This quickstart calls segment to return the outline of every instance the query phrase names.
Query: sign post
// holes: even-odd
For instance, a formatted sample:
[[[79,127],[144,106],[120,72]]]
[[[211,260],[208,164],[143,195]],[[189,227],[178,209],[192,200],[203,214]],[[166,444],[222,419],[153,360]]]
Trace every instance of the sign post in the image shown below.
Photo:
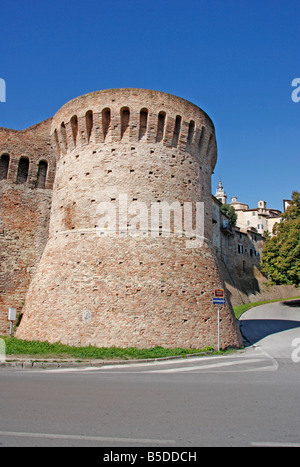
[[[9,308],[9,311],[8,318],[10,322],[10,337],[12,337],[13,331],[13,321],[17,320],[16,319],[17,312],[16,308]]]
[[[218,305],[218,314],[217,318],[218,322],[218,351],[220,351],[220,307],[221,303],[223,306],[226,302],[224,295],[224,289],[215,289],[214,293],[213,302],[214,305]]]

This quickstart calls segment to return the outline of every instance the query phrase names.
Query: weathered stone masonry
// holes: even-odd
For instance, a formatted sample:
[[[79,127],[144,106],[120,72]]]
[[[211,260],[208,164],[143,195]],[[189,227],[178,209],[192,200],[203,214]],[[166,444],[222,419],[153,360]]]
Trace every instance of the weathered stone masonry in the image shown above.
[[[14,156],[13,145],[4,139],[0,155],[9,155],[18,169],[17,174],[10,161],[7,179],[0,181],[1,201],[13,190],[9,201],[0,203],[3,234],[0,238],[1,254],[1,290],[0,315],[6,316],[8,306],[22,306],[28,288],[23,318],[17,334],[20,338],[79,345],[150,347],[154,345],[194,347],[217,346],[216,310],[211,303],[214,288],[223,287],[212,245],[211,175],[216,162],[217,150],[213,123],[201,109],[183,99],[160,92],[136,89],[119,89],[92,93],[73,100],[61,108],[53,118],[25,132],[31,135],[32,143],[28,147],[31,173],[26,182],[21,177],[20,157],[24,157],[23,132],[14,132],[15,142],[20,148]],[[104,200],[115,204],[124,193],[130,202],[144,202],[148,206],[155,201],[204,202],[205,210],[204,233],[206,241],[200,249],[186,249],[186,238],[174,235],[151,237],[112,236],[98,237],[97,230],[98,217],[97,206]],[[222,328],[221,346],[241,346],[241,339],[230,303],[221,308]],[[20,224],[10,229],[10,212],[15,208]],[[23,214],[14,207],[16,201],[25,206]],[[12,284],[17,276],[20,284],[19,293]],[[54,169],[56,174],[51,198]],[[84,311],[89,311],[89,319],[85,319]],[[51,210],[49,231],[48,226],[50,202]]]
[[[7,317],[9,307],[14,306],[21,312],[31,279],[45,247],[48,235],[49,216],[51,205],[52,189],[55,173],[56,160],[50,149],[49,136],[51,121],[47,121],[23,131],[17,131],[0,128],[0,334],[7,334],[9,325]]]

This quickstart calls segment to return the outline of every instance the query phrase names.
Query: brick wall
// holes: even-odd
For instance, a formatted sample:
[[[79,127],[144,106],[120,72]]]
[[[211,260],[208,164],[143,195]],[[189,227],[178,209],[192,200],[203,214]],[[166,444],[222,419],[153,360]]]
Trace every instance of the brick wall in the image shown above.
[[[50,131],[51,119],[26,130],[18,131],[0,128],[0,137],[0,185],[0,334],[7,334],[9,330],[9,323],[7,319],[8,307],[16,307],[19,313],[22,309],[31,278],[40,259],[47,241],[49,224],[52,190],[55,173],[55,157],[50,148]],[[6,162],[1,164],[1,159]]]

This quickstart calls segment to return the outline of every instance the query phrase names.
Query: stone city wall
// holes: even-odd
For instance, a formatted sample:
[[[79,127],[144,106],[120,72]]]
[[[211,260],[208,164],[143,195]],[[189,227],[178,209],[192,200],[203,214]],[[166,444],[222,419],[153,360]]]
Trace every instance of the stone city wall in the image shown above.
[[[18,131],[0,128],[0,334],[7,334],[9,330],[9,323],[7,317],[9,307],[16,307],[19,313],[21,312],[32,276],[44,250],[48,236],[53,181],[54,181],[56,161],[50,149],[50,131],[51,121],[49,120],[24,131]]]

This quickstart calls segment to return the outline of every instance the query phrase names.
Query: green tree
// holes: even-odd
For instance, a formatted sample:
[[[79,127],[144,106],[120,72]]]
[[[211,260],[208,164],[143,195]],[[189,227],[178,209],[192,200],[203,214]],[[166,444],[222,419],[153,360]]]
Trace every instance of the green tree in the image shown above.
[[[300,192],[294,191],[292,195],[292,200],[290,205],[282,216],[282,222],[274,225],[272,237],[267,238],[263,252],[261,266],[262,264],[262,271],[267,274],[271,282],[275,284],[291,284],[300,285]]]
[[[237,215],[235,211],[234,207],[228,204],[222,204],[220,211],[227,216],[229,220],[229,224],[232,226],[235,226],[237,219]]]

